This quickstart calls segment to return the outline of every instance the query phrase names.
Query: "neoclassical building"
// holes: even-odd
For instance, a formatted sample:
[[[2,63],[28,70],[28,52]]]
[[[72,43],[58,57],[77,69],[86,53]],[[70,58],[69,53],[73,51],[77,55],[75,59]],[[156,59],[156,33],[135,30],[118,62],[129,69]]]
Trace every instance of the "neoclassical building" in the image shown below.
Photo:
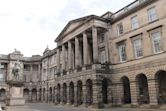
[[[18,50],[8,55],[1,55],[0,58],[1,67],[0,72],[0,100],[5,100],[5,93],[8,89],[5,80],[7,74],[10,68],[8,64],[12,61],[20,60],[24,65],[24,72],[23,74],[25,83],[24,96],[27,102],[46,102],[54,104],[77,106],[101,108],[114,106],[135,107],[163,107],[166,103],[166,12],[165,14],[166,6],[166,0],[136,0],[115,13],[107,12],[101,16],[91,15],[69,21],[69,22],[55,40],[57,47],[52,50],[46,48],[42,56],[36,55],[28,58],[23,56]],[[16,57],[21,54],[20,58]],[[13,59],[13,55],[15,55]]]

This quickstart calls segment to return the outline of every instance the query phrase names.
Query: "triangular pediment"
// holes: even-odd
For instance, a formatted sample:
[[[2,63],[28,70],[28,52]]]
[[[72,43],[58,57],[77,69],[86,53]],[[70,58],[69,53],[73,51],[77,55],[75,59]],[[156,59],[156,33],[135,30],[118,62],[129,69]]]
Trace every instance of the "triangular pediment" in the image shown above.
[[[64,36],[70,32],[75,29],[82,24],[88,19],[92,17],[94,15],[89,15],[91,16],[88,16],[77,19],[70,21],[65,27],[56,39],[55,41],[59,40],[60,38]]]

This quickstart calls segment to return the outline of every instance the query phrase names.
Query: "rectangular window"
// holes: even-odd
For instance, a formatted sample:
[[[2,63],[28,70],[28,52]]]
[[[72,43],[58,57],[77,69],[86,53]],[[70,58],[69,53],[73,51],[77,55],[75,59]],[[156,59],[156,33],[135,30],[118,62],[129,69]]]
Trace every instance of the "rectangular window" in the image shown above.
[[[121,23],[117,25],[117,30],[118,36],[122,34],[123,34],[123,27],[122,23]]]
[[[135,16],[131,18],[131,22],[132,28],[133,30],[139,28],[139,24],[138,21],[137,16]]]
[[[148,10],[148,16],[149,22],[152,22],[158,19],[157,16],[157,14],[155,8],[154,7],[149,9]]]
[[[101,64],[105,63],[105,51],[104,50],[100,52],[100,62]]]
[[[120,62],[125,62],[127,57],[126,56],[126,45],[121,45],[118,47],[119,51]]]
[[[153,45],[154,53],[158,53],[162,52],[162,48],[161,35],[160,31],[158,31],[151,33],[151,34]]]
[[[105,40],[105,34],[103,32],[102,34],[100,34],[99,38],[100,36],[99,41],[101,43],[103,43]]]
[[[143,56],[142,45],[141,39],[137,39],[135,40],[134,41],[134,47],[135,57],[137,58],[141,58]]]
[[[3,81],[3,74],[0,74],[0,81]]]

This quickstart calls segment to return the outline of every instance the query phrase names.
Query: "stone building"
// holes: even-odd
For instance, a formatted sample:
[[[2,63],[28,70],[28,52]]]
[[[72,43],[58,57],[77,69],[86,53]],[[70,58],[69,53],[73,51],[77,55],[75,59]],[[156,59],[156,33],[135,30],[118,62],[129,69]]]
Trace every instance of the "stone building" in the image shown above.
[[[24,63],[24,70],[25,84],[24,95],[27,102],[48,102],[56,105],[60,104],[65,105],[81,106],[86,107],[92,106],[97,108],[115,106],[135,106],[139,107],[143,106],[150,107],[161,107],[166,104],[166,28],[166,15],[165,10],[166,0],[136,0],[115,13],[108,12],[100,16],[92,15],[76,19],[69,22],[55,40],[57,47],[52,50],[46,48],[42,56],[33,56],[29,58],[23,57],[19,60]],[[2,84],[0,86],[0,100],[4,100],[7,89],[5,82],[5,77],[8,71],[8,65],[11,60],[9,55],[0,55],[1,69],[0,79]]]

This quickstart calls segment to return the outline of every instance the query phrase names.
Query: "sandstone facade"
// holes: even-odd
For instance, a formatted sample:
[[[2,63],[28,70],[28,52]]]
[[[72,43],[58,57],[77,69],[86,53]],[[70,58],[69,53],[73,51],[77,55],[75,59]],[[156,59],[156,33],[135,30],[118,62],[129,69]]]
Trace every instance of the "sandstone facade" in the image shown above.
[[[28,103],[29,102],[49,102],[49,103],[89,107],[90,106],[99,108],[101,107],[130,105],[131,106],[140,106],[145,105],[149,107],[152,106],[161,106],[166,104],[166,28],[166,15],[165,10],[166,0],[137,0],[115,13],[108,12],[101,16],[92,15],[73,20],[69,22],[56,39],[57,47],[52,50],[46,48],[42,56],[35,56],[28,58],[23,57],[19,60],[24,63],[24,76],[25,84],[24,95]],[[16,59],[13,60],[9,55],[1,55],[0,57],[1,67],[1,73],[4,74],[3,78],[5,79],[8,73],[8,64],[12,61],[16,61]],[[4,101],[4,96],[8,89],[5,81],[2,81],[1,88],[1,94],[5,94],[0,98]]]

